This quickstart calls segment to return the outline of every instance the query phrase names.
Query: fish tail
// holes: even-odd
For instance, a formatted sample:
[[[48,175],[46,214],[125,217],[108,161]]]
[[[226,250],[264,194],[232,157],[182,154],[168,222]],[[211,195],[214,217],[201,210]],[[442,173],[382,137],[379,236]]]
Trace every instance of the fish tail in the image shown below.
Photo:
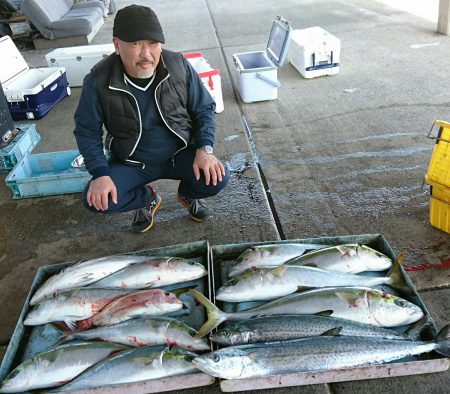
[[[191,290],[191,292],[197,301],[201,303],[206,309],[207,313],[207,321],[200,328],[197,335],[201,338],[210,332],[221,323],[227,319],[227,314],[223,312],[218,308],[203,295],[199,292],[195,290]]]
[[[436,346],[435,350],[446,357],[450,357],[450,324],[448,324],[442,328],[435,338]]]
[[[406,294],[409,294],[411,290],[410,289],[408,285],[406,283],[403,276],[400,263],[397,260],[392,266],[387,275],[387,279],[386,284],[387,284],[396,289],[401,291]]]

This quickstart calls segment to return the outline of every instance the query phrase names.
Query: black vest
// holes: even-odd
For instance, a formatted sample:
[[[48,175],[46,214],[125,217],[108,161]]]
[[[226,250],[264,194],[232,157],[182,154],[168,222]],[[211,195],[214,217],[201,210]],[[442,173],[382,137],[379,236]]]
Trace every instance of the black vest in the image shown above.
[[[113,155],[124,161],[133,153],[139,141],[142,127],[137,102],[124,81],[124,73],[120,57],[113,53],[93,67],[92,72],[95,87],[104,118],[104,123],[107,133],[105,144],[106,148],[111,151]],[[156,71],[155,81],[156,85],[155,96],[158,109],[166,126],[180,138],[184,149],[191,138],[190,118],[187,109],[188,94],[187,89],[187,73],[182,54],[163,49]]]

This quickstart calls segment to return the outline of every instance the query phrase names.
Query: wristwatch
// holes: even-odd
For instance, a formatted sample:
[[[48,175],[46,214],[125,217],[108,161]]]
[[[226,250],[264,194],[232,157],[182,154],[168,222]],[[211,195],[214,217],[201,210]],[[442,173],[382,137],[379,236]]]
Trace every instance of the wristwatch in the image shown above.
[[[209,145],[205,145],[201,147],[198,149],[202,150],[208,154],[213,154],[213,147]]]

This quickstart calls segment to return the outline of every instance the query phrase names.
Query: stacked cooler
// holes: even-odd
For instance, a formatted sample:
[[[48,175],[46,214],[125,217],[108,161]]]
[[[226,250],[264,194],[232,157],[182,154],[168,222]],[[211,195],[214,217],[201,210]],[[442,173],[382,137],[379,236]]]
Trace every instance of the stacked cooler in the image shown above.
[[[430,191],[430,221],[431,225],[450,234],[450,123],[437,120],[433,124],[428,135],[429,138],[435,139],[432,155],[427,173],[424,181],[431,186]],[[434,128],[438,128],[438,133],[436,137],[432,135]]]

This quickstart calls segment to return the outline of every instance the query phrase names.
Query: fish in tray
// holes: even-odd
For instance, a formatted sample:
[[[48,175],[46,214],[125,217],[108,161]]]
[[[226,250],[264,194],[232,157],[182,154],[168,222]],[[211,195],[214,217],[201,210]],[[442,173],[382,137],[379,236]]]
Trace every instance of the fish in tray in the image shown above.
[[[194,351],[203,351],[210,350],[210,346],[207,340],[197,336],[198,332],[183,322],[174,318],[164,317],[154,317],[152,318],[141,318],[129,320],[113,325],[99,327],[77,332],[67,332],[62,335],[62,339],[66,341],[74,339],[85,340],[91,340],[95,339],[138,347],[160,345],[177,346]]]
[[[450,325],[446,325],[432,341],[428,342],[395,339],[394,340],[379,338],[332,336],[320,336],[288,341],[271,342],[263,344],[235,346],[221,349],[195,358],[192,363],[199,369],[213,376],[226,379],[239,379],[308,371],[321,371],[383,363],[419,354],[436,351],[450,358]]]
[[[142,263],[131,265],[92,284],[90,287],[101,288],[114,288],[118,287],[122,288],[139,289],[159,287],[165,286],[177,283],[195,280],[207,275],[207,271],[202,264],[194,261],[178,257],[162,257],[148,260]]]
[[[53,295],[58,292],[74,288],[85,286],[95,282],[103,278],[132,264],[140,263],[150,260],[151,256],[127,255],[113,255],[80,262],[70,266],[49,278],[39,287],[32,297],[30,301],[31,306],[35,305],[47,297]]]
[[[228,277],[233,277],[252,267],[271,267],[278,266],[293,258],[300,256],[307,250],[314,250],[326,247],[327,245],[294,243],[281,243],[277,244],[270,244],[253,246],[247,249],[238,256],[234,265],[230,269],[228,273]]]
[[[232,313],[223,312],[196,290],[190,290],[195,298],[206,307],[208,318],[207,322],[199,329],[199,335],[204,336],[224,321],[231,320],[244,320],[252,318],[274,315],[299,314],[317,314],[335,317],[382,327],[395,327],[413,323],[421,319],[424,315],[422,309],[416,305],[406,300],[383,291],[364,287],[332,287],[311,290],[293,294],[277,299],[254,308]]]
[[[400,288],[405,286],[399,263],[395,264],[386,276],[373,276],[345,274],[307,266],[299,266],[283,265],[272,269],[262,268],[255,268],[231,279],[218,289],[216,293],[216,299],[228,302],[244,302],[249,301],[272,300],[293,293],[302,288],[313,288],[343,286],[363,286],[372,287],[385,284],[395,288]]]
[[[84,390],[99,387],[137,382],[168,377],[178,375],[193,373],[199,371],[192,365],[192,361],[196,354],[176,347],[171,349],[158,347],[141,347],[119,353],[99,363],[65,385],[57,388],[51,392],[62,392],[80,390]]]
[[[51,322],[63,322],[73,330],[75,327],[75,322],[86,319],[103,309],[106,305],[115,299],[130,293],[130,290],[122,289],[98,289],[81,288],[64,291],[52,297],[48,297],[35,306],[25,317],[23,325],[39,325]]]
[[[114,300],[106,306],[98,313],[92,316],[91,321],[93,325],[97,326],[110,325],[138,317],[159,316],[178,311],[187,306],[177,297],[193,287],[187,287],[169,292],[161,289],[153,289],[137,291]]]
[[[365,245],[353,244],[345,244],[331,247],[330,247],[308,253],[290,260],[285,264],[290,265],[297,265],[308,266],[346,274],[357,274],[369,271],[383,271],[391,268],[393,263],[391,259],[382,253],[375,250]]]
[[[239,345],[266,342],[297,339],[305,337],[325,335],[333,335],[356,336],[372,337],[392,339],[409,339],[418,337],[422,328],[428,320],[425,316],[426,320],[416,327],[412,327],[406,334],[400,333],[394,330],[327,316],[307,315],[279,315],[275,316],[269,316],[228,323],[225,328],[220,329],[214,333],[210,334],[209,339],[213,342],[223,346]]]
[[[58,386],[72,379],[93,365],[108,357],[112,354],[129,348],[125,345],[102,342],[78,342],[60,345],[35,355],[22,363],[11,372],[0,385],[0,393],[15,393],[38,389]]]

